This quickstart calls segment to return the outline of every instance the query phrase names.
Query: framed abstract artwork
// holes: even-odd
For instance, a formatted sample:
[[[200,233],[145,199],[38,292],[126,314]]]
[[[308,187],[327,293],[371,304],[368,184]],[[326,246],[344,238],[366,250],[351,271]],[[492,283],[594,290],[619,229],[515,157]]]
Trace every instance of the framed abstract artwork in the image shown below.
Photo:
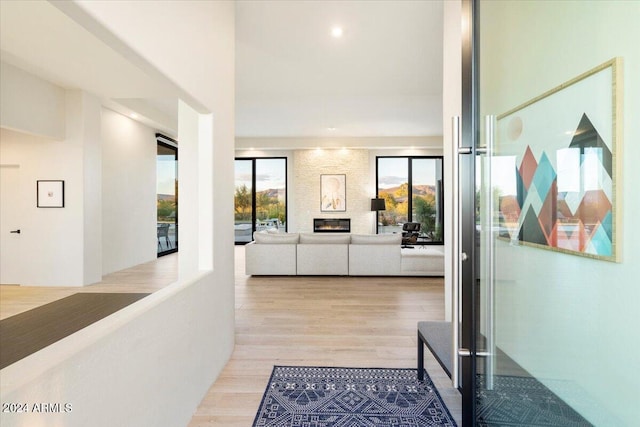
[[[346,175],[342,174],[328,174],[326,175],[321,175],[320,183],[321,211],[324,212],[346,212]]]
[[[64,194],[64,180],[37,180],[37,208],[63,208],[65,203]]]
[[[494,191],[498,204],[499,236],[515,243],[577,255],[618,262],[618,252],[620,225],[617,220],[620,210],[619,153],[622,120],[621,111],[622,64],[620,58],[615,58],[497,117],[496,122],[496,143],[492,158],[500,157],[514,172],[507,172],[506,184]]]

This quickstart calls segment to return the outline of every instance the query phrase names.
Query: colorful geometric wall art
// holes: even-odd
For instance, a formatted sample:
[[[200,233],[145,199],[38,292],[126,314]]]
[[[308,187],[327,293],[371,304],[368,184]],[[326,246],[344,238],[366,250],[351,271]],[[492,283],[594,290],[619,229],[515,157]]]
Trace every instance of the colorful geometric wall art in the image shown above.
[[[531,246],[617,262],[619,237],[616,233],[617,196],[616,146],[620,121],[618,104],[620,99],[615,86],[620,83],[618,60],[615,59],[497,118],[497,143],[492,155],[514,159],[512,171],[503,174],[502,182],[493,183],[493,194],[498,194],[497,215],[499,219],[500,237]]]

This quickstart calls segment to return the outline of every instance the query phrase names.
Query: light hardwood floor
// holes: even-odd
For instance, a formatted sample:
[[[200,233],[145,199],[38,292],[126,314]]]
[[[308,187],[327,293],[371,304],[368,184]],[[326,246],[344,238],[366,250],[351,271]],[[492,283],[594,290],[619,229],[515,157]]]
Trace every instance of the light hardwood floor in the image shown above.
[[[171,254],[162,258],[104,276],[102,281],[93,285],[82,287],[56,287],[0,285],[0,320],[79,292],[120,292],[151,293],[166,286],[176,280],[178,271],[178,259],[177,254]]]
[[[274,365],[416,368],[417,329],[416,325],[419,320],[442,320],[444,316],[443,278],[271,277],[249,277],[244,274],[244,247],[238,246],[236,250],[236,344],[232,357],[197,409],[189,427],[219,426],[232,427],[247,427],[251,426]],[[426,351],[425,366],[457,423],[461,425],[461,400],[459,392],[451,386],[450,380],[430,353]]]
[[[189,427],[218,426],[251,426],[274,365],[412,368],[416,367],[416,323],[421,320],[439,320],[444,318],[443,280],[439,278],[413,278],[297,277],[249,277],[244,274],[244,246],[236,246],[236,346],[231,358],[198,407]],[[38,287],[0,286],[0,319],[19,313],[78,292],[152,292],[174,281],[177,276],[177,255],[169,255],[158,260],[105,276],[102,282],[88,287]],[[457,423],[461,421],[461,401],[459,392],[452,388],[449,379],[430,353],[426,351],[425,366]]]

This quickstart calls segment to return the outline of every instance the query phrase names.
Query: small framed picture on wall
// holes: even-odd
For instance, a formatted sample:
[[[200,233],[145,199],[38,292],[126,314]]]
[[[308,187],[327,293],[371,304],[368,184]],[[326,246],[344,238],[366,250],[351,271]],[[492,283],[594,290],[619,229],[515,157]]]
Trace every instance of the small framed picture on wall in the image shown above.
[[[64,180],[37,180],[37,208],[64,208]]]

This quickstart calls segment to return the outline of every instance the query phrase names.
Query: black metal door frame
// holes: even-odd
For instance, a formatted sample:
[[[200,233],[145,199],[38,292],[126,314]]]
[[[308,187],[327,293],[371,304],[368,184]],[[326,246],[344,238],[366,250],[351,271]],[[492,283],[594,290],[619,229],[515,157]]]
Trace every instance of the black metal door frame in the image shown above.
[[[461,147],[467,148],[467,154],[459,154],[459,165],[461,201],[460,217],[461,227],[461,252],[467,255],[462,257],[461,285],[462,291],[461,299],[462,311],[461,347],[468,350],[469,356],[460,357],[462,388],[462,418],[464,427],[475,425],[476,413],[475,397],[476,393],[476,345],[475,340],[477,324],[477,315],[475,302],[477,298],[475,283],[478,273],[475,260],[480,254],[476,250],[476,237],[475,217],[476,207],[475,186],[476,150],[478,138],[478,49],[477,0],[462,0],[462,88]]]

